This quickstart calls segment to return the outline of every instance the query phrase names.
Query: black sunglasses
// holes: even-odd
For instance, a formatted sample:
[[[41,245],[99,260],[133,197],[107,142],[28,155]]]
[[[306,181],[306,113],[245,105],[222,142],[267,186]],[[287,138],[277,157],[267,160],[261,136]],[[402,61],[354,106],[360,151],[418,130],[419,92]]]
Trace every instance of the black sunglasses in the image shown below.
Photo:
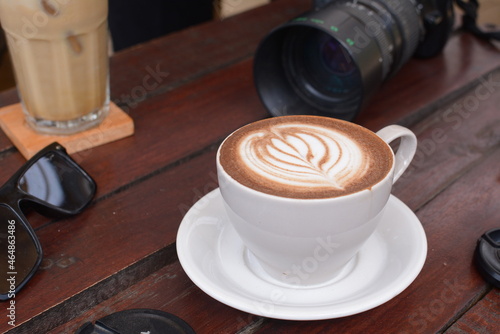
[[[31,208],[42,214],[55,217],[78,214],[89,204],[96,191],[96,185],[92,178],[67,154],[65,149],[59,143],[53,143],[36,154],[0,188],[0,300],[6,300],[14,297],[19,291],[32,277],[38,268],[42,260],[42,249],[39,241],[33,229],[28,222],[23,212],[25,209]]]

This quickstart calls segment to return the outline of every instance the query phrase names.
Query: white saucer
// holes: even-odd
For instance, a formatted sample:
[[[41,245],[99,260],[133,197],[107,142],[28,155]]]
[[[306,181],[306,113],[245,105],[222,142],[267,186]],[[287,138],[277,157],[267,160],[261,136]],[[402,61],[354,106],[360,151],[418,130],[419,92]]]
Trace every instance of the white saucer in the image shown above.
[[[422,269],[427,253],[427,243],[425,233],[418,218],[405,204],[392,195],[386,208],[382,222],[375,232],[352,261],[347,271],[341,277],[321,286],[304,288],[277,284],[262,271],[256,270],[249,260],[245,247],[225,215],[220,190],[216,189],[198,201],[185,216],[179,228],[177,238],[177,252],[182,267],[193,282],[206,293],[222,303],[246,312],[270,318],[294,320],[312,320],[336,318],[356,314],[383,304],[397,295],[410,285]]]

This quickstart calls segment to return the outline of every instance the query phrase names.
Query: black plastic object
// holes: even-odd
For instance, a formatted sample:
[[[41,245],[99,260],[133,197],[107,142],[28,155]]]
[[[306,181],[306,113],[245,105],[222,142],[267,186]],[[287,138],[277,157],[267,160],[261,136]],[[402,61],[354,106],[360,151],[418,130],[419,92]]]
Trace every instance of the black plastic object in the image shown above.
[[[97,320],[94,325],[90,322],[85,323],[75,334],[136,334],[140,333],[161,334],[195,334],[194,330],[184,321],[176,316],[162,311],[149,309],[132,309],[114,313]]]
[[[486,281],[497,288],[500,288],[500,229],[494,229],[484,233],[478,241],[475,256],[475,261],[479,271]]]
[[[291,115],[312,115],[329,116],[352,121],[386,79],[391,77],[414,55],[421,57],[429,57],[437,55],[444,47],[453,27],[454,19],[453,2],[448,0],[314,0],[314,9],[295,18],[270,32],[259,44],[254,59],[254,80],[260,98],[270,114],[274,116]]]
[[[43,252],[40,242],[25,215],[29,208],[54,218],[78,214],[89,205],[96,191],[96,185],[94,181],[67,153],[63,146],[55,142],[40,151],[23,165],[0,189],[0,268],[0,300],[14,299],[24,285],[32,278],[40,265]]]
[[[422,29],[419,13],[412,1],[397,1],[362,0],[358,1],[333,1],[321,9],[305,13],[274,30],[262,41],[257,50],[254,62],[254,74],[256,87],[263,103],[272,115],[277,116],[284,115],[309,114],[334,117],[346,120],[352,120],[385,79],[397,71],[412,55],[417,47]]]

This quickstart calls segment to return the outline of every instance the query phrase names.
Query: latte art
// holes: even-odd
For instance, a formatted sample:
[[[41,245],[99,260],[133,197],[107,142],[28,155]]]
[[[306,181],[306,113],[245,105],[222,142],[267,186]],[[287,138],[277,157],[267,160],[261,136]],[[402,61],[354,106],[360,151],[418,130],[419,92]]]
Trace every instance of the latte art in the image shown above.
[[[298,187],[305,187],[309,190],[316,188],[333,188],[342,190],[356,179],[362,178],[369,171],[370,157],[363,154],[357,143],[347,136],[336,130],[314,125],[281,124],[267,129],[263,129],[252,134],[241,140],[238,150],[240,155],[249,169],[269,182]]]
[[[352,123],[326,117],[304,116],[284,116],[267,119],[250,124],[232,133],[223,143],[219,151],[219,163],[231,177],[243,185],[262,192],[278,196],[296,198],[325,198],[341,196],[369,188],[383,179],[391,171],[393,160],[392,151],[386,143],[372,132]]]

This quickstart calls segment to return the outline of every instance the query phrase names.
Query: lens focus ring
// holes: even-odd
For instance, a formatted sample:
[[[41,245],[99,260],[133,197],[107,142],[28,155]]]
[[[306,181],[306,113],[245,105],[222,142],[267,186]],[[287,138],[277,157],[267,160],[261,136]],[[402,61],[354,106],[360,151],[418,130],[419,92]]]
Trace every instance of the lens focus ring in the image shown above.
[[[379,11],[378,13],[360,3],[344,2],[342,7],[338,6],[351,15],[351,17],[356,18],[364,27],[362,33],[366,34],[366,36],[375,40],[379,48],[380,53],[380,57],[379,61],[382,67],[383,79],[388,75],[392,65],[395,60],[392,53],[394,49],[394,45],[393,41],[390,41],[386,27],[389,23],[381,16]]]
[[[385,0],[379,2],[385,6],[392,14],[392,15],[398,24],[401,32],[402,33],[401,58],[395,71],[396,71],[405,63],[409,60],[414,53],[416,49],[422,34],[422,26],[418,8],[414,1],[415,0]]]

